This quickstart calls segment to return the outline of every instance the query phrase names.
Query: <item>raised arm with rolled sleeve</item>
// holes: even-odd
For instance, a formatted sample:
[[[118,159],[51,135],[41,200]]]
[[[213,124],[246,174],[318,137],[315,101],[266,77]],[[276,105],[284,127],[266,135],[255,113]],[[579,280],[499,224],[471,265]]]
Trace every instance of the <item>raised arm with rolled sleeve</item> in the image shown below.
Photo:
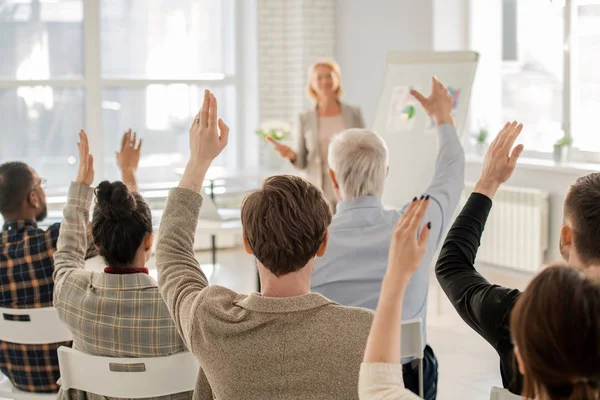
[[[208,281],[195,257],[194,248],[194,238],[203,199],[200,194],[190,190],[181,188],[174,188],[170,190],[167,202],[161,219],[156,250],[156,264],[158,272],[158,278],[159,290],[165,301],[170,313],[187,348],[192,349],[191,343],[194,309],[200,302],[203,295],[203,289],[208,286]]]
[[[79,269],[84,269],[87,246],[87,226],[89,222],[89,212],[94,190],[90,186],[72,182],[69,188],[67,202],[63,212],[64,217],[60,227],[60,232],[58,240],[57,249],[54,255],[54,261],[55,269],[53,274],[54,286],[54,304],[56,308],[60,302],[60,292],[66,277],[71,273]]]

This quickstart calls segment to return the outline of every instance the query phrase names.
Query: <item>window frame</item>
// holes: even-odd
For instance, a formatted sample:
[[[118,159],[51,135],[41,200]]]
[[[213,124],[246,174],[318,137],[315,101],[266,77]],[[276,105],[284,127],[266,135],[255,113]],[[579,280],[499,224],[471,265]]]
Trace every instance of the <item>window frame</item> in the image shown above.
[[[84,130],[89,133],[90,150],[97,160],[104,160],[105,154],[103,143],[104,137],[102,115],[102,91],[107,88],[144,89],[149,85],[158,84],[162,85],[181,84],[192,85],[202,87],[220,87],[233,86],[236,92],[235,101],[235,110],[236,126],[243,127],[244,125],[241,101],[244,97],[242,81],[241,82],[243,64],[241,51],[243,35],[240,25],[242,16],[240,10],[241,0],[232,0],[230,4],[232,9],[226,11],[232,15],[233,31],[233,54],[235,54],[235,73],[230,75],[220,74],[207,74],[199,79],[155,79],[133,78],[102,78],[101,55],[100,0],[82,0],[83,12],[82,26],[83,30],[83,68],[81,78],[62,78],[42,80],[19,80],[11,78],[0,78],[0,89],[14,89],[21,87],[45,86],[59,89],[74,88],[83,90],[84,94]],[[241,161],[241,154],[243,147],[241,140],[235,139],[229,141],[230,154],[225,160],[225,167],[229,169],[238,168]],[[95,162],[95,178],[94,185],[104,178],[104,162]],[[49,184],[51,191],[53,185]]]

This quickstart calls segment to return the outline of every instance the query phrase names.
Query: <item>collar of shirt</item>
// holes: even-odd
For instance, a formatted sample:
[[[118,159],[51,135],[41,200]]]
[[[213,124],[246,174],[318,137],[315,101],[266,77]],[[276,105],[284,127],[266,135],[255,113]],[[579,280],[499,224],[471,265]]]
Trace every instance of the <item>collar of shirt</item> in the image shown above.
[[[129,274],[142,273],[149,274],[149,272],[148,268],[144,267],[125,268],[113,267],[108,266],[104,268],[104,272],[110,274],[118,274],[122,275]]]
[[[274,297],[264,297],[257,293],[253,293],[234,302],[238,306],[253,311],[271,313],[284,313],[304,311],[335,303],[320,294],[316,293],[308,293],[300,296],[276,298]]]
[[[32,220],[11,220],[13,221],[8,221],[3,224],[3,231],[19,231],[25,229],[26,227],[30,227],[37,228],[37,222],[36,222]]]
[[[372,196],[363,196],[354,199],[341,201],[337,205],[337,212],[341,213],[345,211],[350,210],[362,208],[376,208],[383,209],[383,204],[380,197]]]

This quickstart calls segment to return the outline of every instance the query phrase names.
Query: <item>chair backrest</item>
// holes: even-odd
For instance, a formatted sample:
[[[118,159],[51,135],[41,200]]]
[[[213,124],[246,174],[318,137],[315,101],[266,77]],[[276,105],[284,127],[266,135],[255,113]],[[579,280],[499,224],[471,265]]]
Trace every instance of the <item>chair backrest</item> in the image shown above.
[[[67,326],[61,321],[55,308],[51,307],[43,308],[18,309],[8,308],[0,308],[0,340],[13,343],[22,344],[43,344],[64,342],[72,340],[72,335]]]
[[[423,359],[424,355],[424,347],[422,331],[422,323],[421,319],[412,319],[410,320],[402,321],[401,330],[401,357],[406,358],[410,357],[412,358]]]
[[[198,361],[189,351],[163,357],[143,358],[117,358],[88,355],[72,348],[60,347],[58,352],[61,380],[61,386],[64,390],[77,389],[102,396],[122,398],[138,398],[157,397],[194,390],[200,366]]]
[[[522,397],[514,394],[509,391],[505,389],[496,387],[492,387],[490,395],[490,400],[522,400]]]

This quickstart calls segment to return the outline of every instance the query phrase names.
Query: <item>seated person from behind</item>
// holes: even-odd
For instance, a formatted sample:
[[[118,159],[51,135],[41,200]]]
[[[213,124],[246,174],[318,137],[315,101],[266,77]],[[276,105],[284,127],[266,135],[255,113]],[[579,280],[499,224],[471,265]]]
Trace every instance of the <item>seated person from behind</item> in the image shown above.
[[[46,231],[37,228],[37,222],[43,221],[47,214],[46,197],[43,189],[45,182],[32,168],[21,162],[8,162],[0,165],[0,212],[4,220],[0,242],[0,308],[36,308],[52,306],[53,286],[52,274],[54,267],[53,257],[59,233],[60,224],[51,225]],[[59,389],[56,383],[60,375],[56,350],[61,346],[70,346],[70,342],[38,345],[24,345],[4,342],[0,341],[0,370],[18,390],[33,392],[55,392]]]
[[[522,374],[517,370],[514,358],[515,348],[514,326],[510,323],[520,298],[527,295],[516,289],[503,287],[490,282],[475,269],[475,260],[487,220],[493,204],[492,200],[500,186],[510,178],[523,147],[519,144],[510,152],[523,126],[514,122],[506,124],[496,139],[492,142],[484,160],[481,175],[471,195],[449,231],[441,250],[436,266],[436,275],[441,287],[463,320],[474,330],[493,346],[500,358],[500,370],[504,387],[516,394],[521,394],[524,387]],[[582,270],[591,277],[600,276],[600,207],[600,173],[591,173],[577,179],[567,193],[564,204],[564,220],[560,236],[560,251],[568,265]],[[592,357],[597,356],[596,349],[574,347],[567,352],[581,352]],[[572,386],[567,376],[556,377],[556,384],[568,389]],[[570,293],[565,287],[561,292],[553,295],[562,299]],[[588,314],[595,323],[597,317],[591,308]],[[561,310],[547,302],[548,310]],[[555,367],[568,367],[561,361],[557,361]],[[556,354],[555,360],[564,360],[558,356],[563,350]],[[594,384],[600,383],[595,379]],[[566,329],[575,329],[575,326]]]
[[[382,283],[382,287],[376,313],[366,347],[363,364],[361,365],[359,385],[359,400],[415,400],[420,398],[404,387],[403,376],[403,368],[400,357],[401,351],[400,345],[402,312],[406,289],[412,276],[418,269],[427,250],[427,243],[431,230],[430,224],[423,225],[422,221],[430,201],[431,200],[415,200],[410,204],[397,223],[392,236],[388,260],[388,266]]]
[[[54,279],[55,283],[54,304],[62,320],[73,333],[73,348],[92,355],[115,357],[153,357],[166,356],[186,350],[155,282],[148,274],[145,264],[149,260],[153,238],[151,213],[149,207],[139,193],[130,191],[123,182],[102,181],[95,190],[90,187],[94,177],[93,160],[89,152],[87,136],[82,130],[79,145],[80,165],[76,180],[70,186],[56,253]],[[84,269],[84,257],[87,246],[87,230],[90,207],[95,192],[96,201],[91,224],[91,236],[107,266],[102,274]],[[75,391],[66,394],[61,391],[58,398],[97,398],[94,394]],[[192,397],[192,392],[161,397],[165,399],[184,399]],[[130,149],[130,155],[139,157],[139,146],[136,151]],[[135,142],[131,143],[130,148],[135,148]]]
[[[524,390],[520,393],[526,398],[544,400],[579,400],[598,399],[600,395],[600,323],[596,317],[600,312],[600,285],[598,279],[575,268],[566,266],[552,266],[541,271],[532,281],[517,301],[510,317],[510,331],[515,343],[514,351],[518,367],[524,378]],[[417,240],[417,233],[425,208],[415,201],[403,216],[396,229],[390,250],[389,265],[383,284],[379,303],[365,352],[364,361],[361,367],[359,386],[359,396],[361,400],[415,400],[420,398],[404,388],[402,380],[403,375],[400,360],[400,343],[402,303],[406,287],[412,274],[416,270],[425,251],[425,244],[429,232],[424,226]],[[496,165],[511,164],[507,152],[500,152]],[[507,171],[512,168],[500,168]]]
[[[388,150],[383,140],[377,135],[367,130],[352,129],[343,132],[333,138],[329,148],[330,172],[335,191],[340,200],[330,228],[328,251],[317,263],[312,279],[311,289],[343,305],[363,307],[374,310],[379,298],[382,280],[385,275],[392,233],[404,210],[385,210],[381,200],[387,175]],[[431,263],[450,219],[458,203],[464,184],[464,153],[454,127],[451,113],[453,104],[448,91],[438,80],[432,78],[432,93],[427,99],[415,91],[411,92],[437,124],[440,144],[434,176],[424,195],[432,199],[424,219],[431,224],[431,238],[421,265],[414,275],[406,291],[403,313],[405,319],[421,318],[423,322],[423,335],[425,339],[427,299]],[[424,373],[425,399],[434,399],[437,391],[437,361],[432,349],[425,346]],[[404,380],[408,389],[418,392],[418,373],[416,363],[406,364]],[[389,184],[398,185],[402,181]]]
[[[188,348],[199,360],[203,368],[196,387],[195,398],[227,400],[284,399],[288,400],[357,399],[358,374],[373,313],[368,310],[341,306],[319,294],[310,292],[310,279],[316,258],[324,255],[327,245],[327,229],[331,220],[331,209],[322,191],[305,180],[294,176],[277,176],[266,179],[259,188],[246,196],[241,207],[244,244],[247,252],[256,256],[262,292],[244,295],[219,286],[210,286],[195,257],[193,245],[198,216],[203,199],[199,193],[206,173],[212,161],[227,146],[228,128],[220,119],[217,123],[217,100],[206,90],[202,109],[190,126],[190,158],[178,188],[171,189],[162,219],[157,244],[157,265],[160,290]],[[213,394],[202,390],[205,379],[209,381]]]
[[[142,140],[137,141],[137,133],[129,129],[122,135],[121,149],[116,154],[116,158],[117,164],[122,174],[122,179],[130,191],[134,192],[138,191],[137,181],[135,175],[139,162],[141,152]],[[97,272],[103,272],[107,265],[103,257],[99,254],[99,250],[92,239],[91,232],[91,226],[88,226],[88,247],[86,251],[86,261],[85,266],[86,270]]]

